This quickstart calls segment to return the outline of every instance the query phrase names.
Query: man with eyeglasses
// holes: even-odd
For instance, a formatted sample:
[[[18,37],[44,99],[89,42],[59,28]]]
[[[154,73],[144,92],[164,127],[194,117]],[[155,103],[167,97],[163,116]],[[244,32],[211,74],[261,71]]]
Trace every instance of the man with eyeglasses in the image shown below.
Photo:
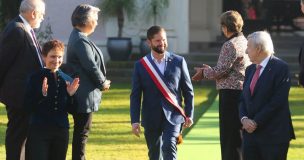
[[[6,149],[6,160],[17,160],[24,159],[24,146],[28,129],[29,117],[25,111],[23,106],[24,100],[24,95],[27,78],[31,73],[45,67],[41,55],[41,49],[34,32],[32,29],[39,28],[44,16],[45,10],[45,4],[43,0],[22,0],[19,11],[21,13],[7,25],[3,31],[0,38],[0,100],[5,106],[7,111],[8,123],[6,133],[5,145]]]

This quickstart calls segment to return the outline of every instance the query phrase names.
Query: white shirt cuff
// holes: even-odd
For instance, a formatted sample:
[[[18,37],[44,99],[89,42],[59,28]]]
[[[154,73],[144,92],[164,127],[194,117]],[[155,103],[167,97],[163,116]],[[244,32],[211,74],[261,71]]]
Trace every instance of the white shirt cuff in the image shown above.
[[[243,116],[241,119],[241,123],[242,123],[244,119],[248,119],[248,117],[247,116]]]

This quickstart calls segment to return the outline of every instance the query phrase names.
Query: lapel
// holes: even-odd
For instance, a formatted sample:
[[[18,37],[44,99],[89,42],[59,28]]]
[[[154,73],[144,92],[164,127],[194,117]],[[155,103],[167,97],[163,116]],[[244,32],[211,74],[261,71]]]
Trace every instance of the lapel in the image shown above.
[[[265,83],[270,72],[272,72],[272,67],[274,62],[273,58],[274,60],[274,56],[271,56],[265,68],[259,78],[255,86],[255,88],[252,96],[253,96],[257,93],[256,92],[260,91],[258,90],[261,89],[262,86],[266,84],[267,86],[267,83]],[[254,75],[255,70],[253,73]],[[252,80],[252,77],[251,78]]]
[[[165,58],[167,58],[165,60],[166,64],[164,74],[165,78],[167,76],[170,70],[169,69],[172,65],[172,60],[173,58],[171,53],[167,52],[164,54],[166,54]]]
[[[152,65],[153,67],[156,71],[159,76],[160,78],[161,76],[161,78],[166,84],[164,76],[156,65],[152,58],[151,54],[148,54],[147,57],[149,61]]]
[[[170,56],[170,53],[168,52],[166,52],[166,60],[165,58],[166,64],[167,62],[165,69],[164,76],[160,71],[158,67],[157,67],[155,63],[152,59],[151,54],[148,54],[147,57],[150,62],[155,70],[156,70],[157,73],[164,83],[172,93],[176,93],[174,91],[170,85],[169,86],[166,77],[165,79],[167,70],[169,62],[169,61],[171,62],[172,57],[168,57]],[[151,76],[147,73],[149,77]]]
[[[165,78],[169,71],[168,72],[168,68],[172,65],[172,57],[170,53],[166,51],[165,56],[165,69],[164,74],[162,74],[158,67],[157,67],[155,63],[152,59],[151,54],[148,54],[147,57],[150,62],[155,69],[159,75],[163,80],[166,84],[166,80]]]
[[[89,43],[92,48],[94,48],[95,52],[93,53],[97,54],[97,55],[99,58],[100,62],[102,66],[101,72],[102,71],[105,76],[106,74],[106,70],[103,57],[101,50],[86,36],[82,33],[81,32],[81,31],[76,28],[74,28],[73,31],[75,35],[76,37],[76,35],[82,38]]]
[[[95,47],[96,52],[99,57],[100,58],[104,73],[106,76],[106,70],[103,57],[101,50],[94,44],[91,40],[87,39],[89,42],[93,47],[94,49]]]
[[[27,39],[28,44],[29,42],[30,49],[33,51],[30,53],[34,54],[34,56],[36,60],[38,63],[39,64],[41,65],[38,55],[39,53],[37,55],[37,51],[31,36],[26,29],[24,25],[24,23],[20,17],[19,16],[16,18],[16,22],[20,24],[24,31]],[[43,62],[44,64],[43,59],[40,59],[42,60],[42,64]]]
[[[252,79],[256,69],[255,65],[251,65],[253,66],[249,66],[250,68],[249,72],[248,70],[249,74],[248,72],[248,77],[247,81],[243,82],[245,83],[244,86],[244,92],[247,92],[245,93],[251,97],[250,86]]]

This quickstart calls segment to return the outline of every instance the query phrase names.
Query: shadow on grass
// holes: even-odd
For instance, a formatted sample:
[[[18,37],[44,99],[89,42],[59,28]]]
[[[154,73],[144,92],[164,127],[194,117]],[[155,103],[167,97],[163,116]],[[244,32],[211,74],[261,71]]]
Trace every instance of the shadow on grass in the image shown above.
[[[94,124],[92,125],[97,125],[112,124],[130,124],[131,125],[130,121],[126,121],[128,120],[124,121],[103,121],[99,122],[101,121],[97,122],[95,121],[91,122]]]
[[[290,148],[294,149],[298,148],[302,148],[300,149],[304,148],[304,144],[292,144],[294,145],[290,145]]]
[[[129,108],[125,107],[121,108],[101,108],[100,111],[99,111],[93,114],[100,115],[106,115],[121,114],[129,114],[130,110]],[[119,106],[121,106],[120,104]]]
[[[206,124],[196,124],[196,127],[201,128],[209,129],[214,128],[218,128],[218,122],[206,122]]]
[[[299,103],[295,104],[297,103],[292,102],[288,103],[290,104],[291,112],[292,116],[303,116],[304,114],[304,106],[303,102]],[[300,101],[299,99],[298,101]]]
[[[137,138],[132,139],[128,137],[111,137],[103,138],[90,136],[88,140],[88,141],[90,144],[101,145],[110,145],[108,144],[117,145],[122,145],[126,144],[130,145],[139,144],[145,144],[144,137],[141,137],[141,139]],[[125,148],[129,150],[131,148]],[[131,134],[130,132],[130,136],[132,136]]]

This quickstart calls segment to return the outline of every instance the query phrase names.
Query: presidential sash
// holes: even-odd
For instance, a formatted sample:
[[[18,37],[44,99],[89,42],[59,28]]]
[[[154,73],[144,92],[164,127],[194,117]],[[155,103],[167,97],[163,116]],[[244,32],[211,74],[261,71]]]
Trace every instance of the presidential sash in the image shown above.
[[[165,83],[159,75],[155,69],[146,56],[140,60],[140,62],[144,67],[150,76],[157,87],[163,95],[167,101],[171,104],[185,119],[187,118],[184,111],[178,103],[176,96],[171,92]]]

